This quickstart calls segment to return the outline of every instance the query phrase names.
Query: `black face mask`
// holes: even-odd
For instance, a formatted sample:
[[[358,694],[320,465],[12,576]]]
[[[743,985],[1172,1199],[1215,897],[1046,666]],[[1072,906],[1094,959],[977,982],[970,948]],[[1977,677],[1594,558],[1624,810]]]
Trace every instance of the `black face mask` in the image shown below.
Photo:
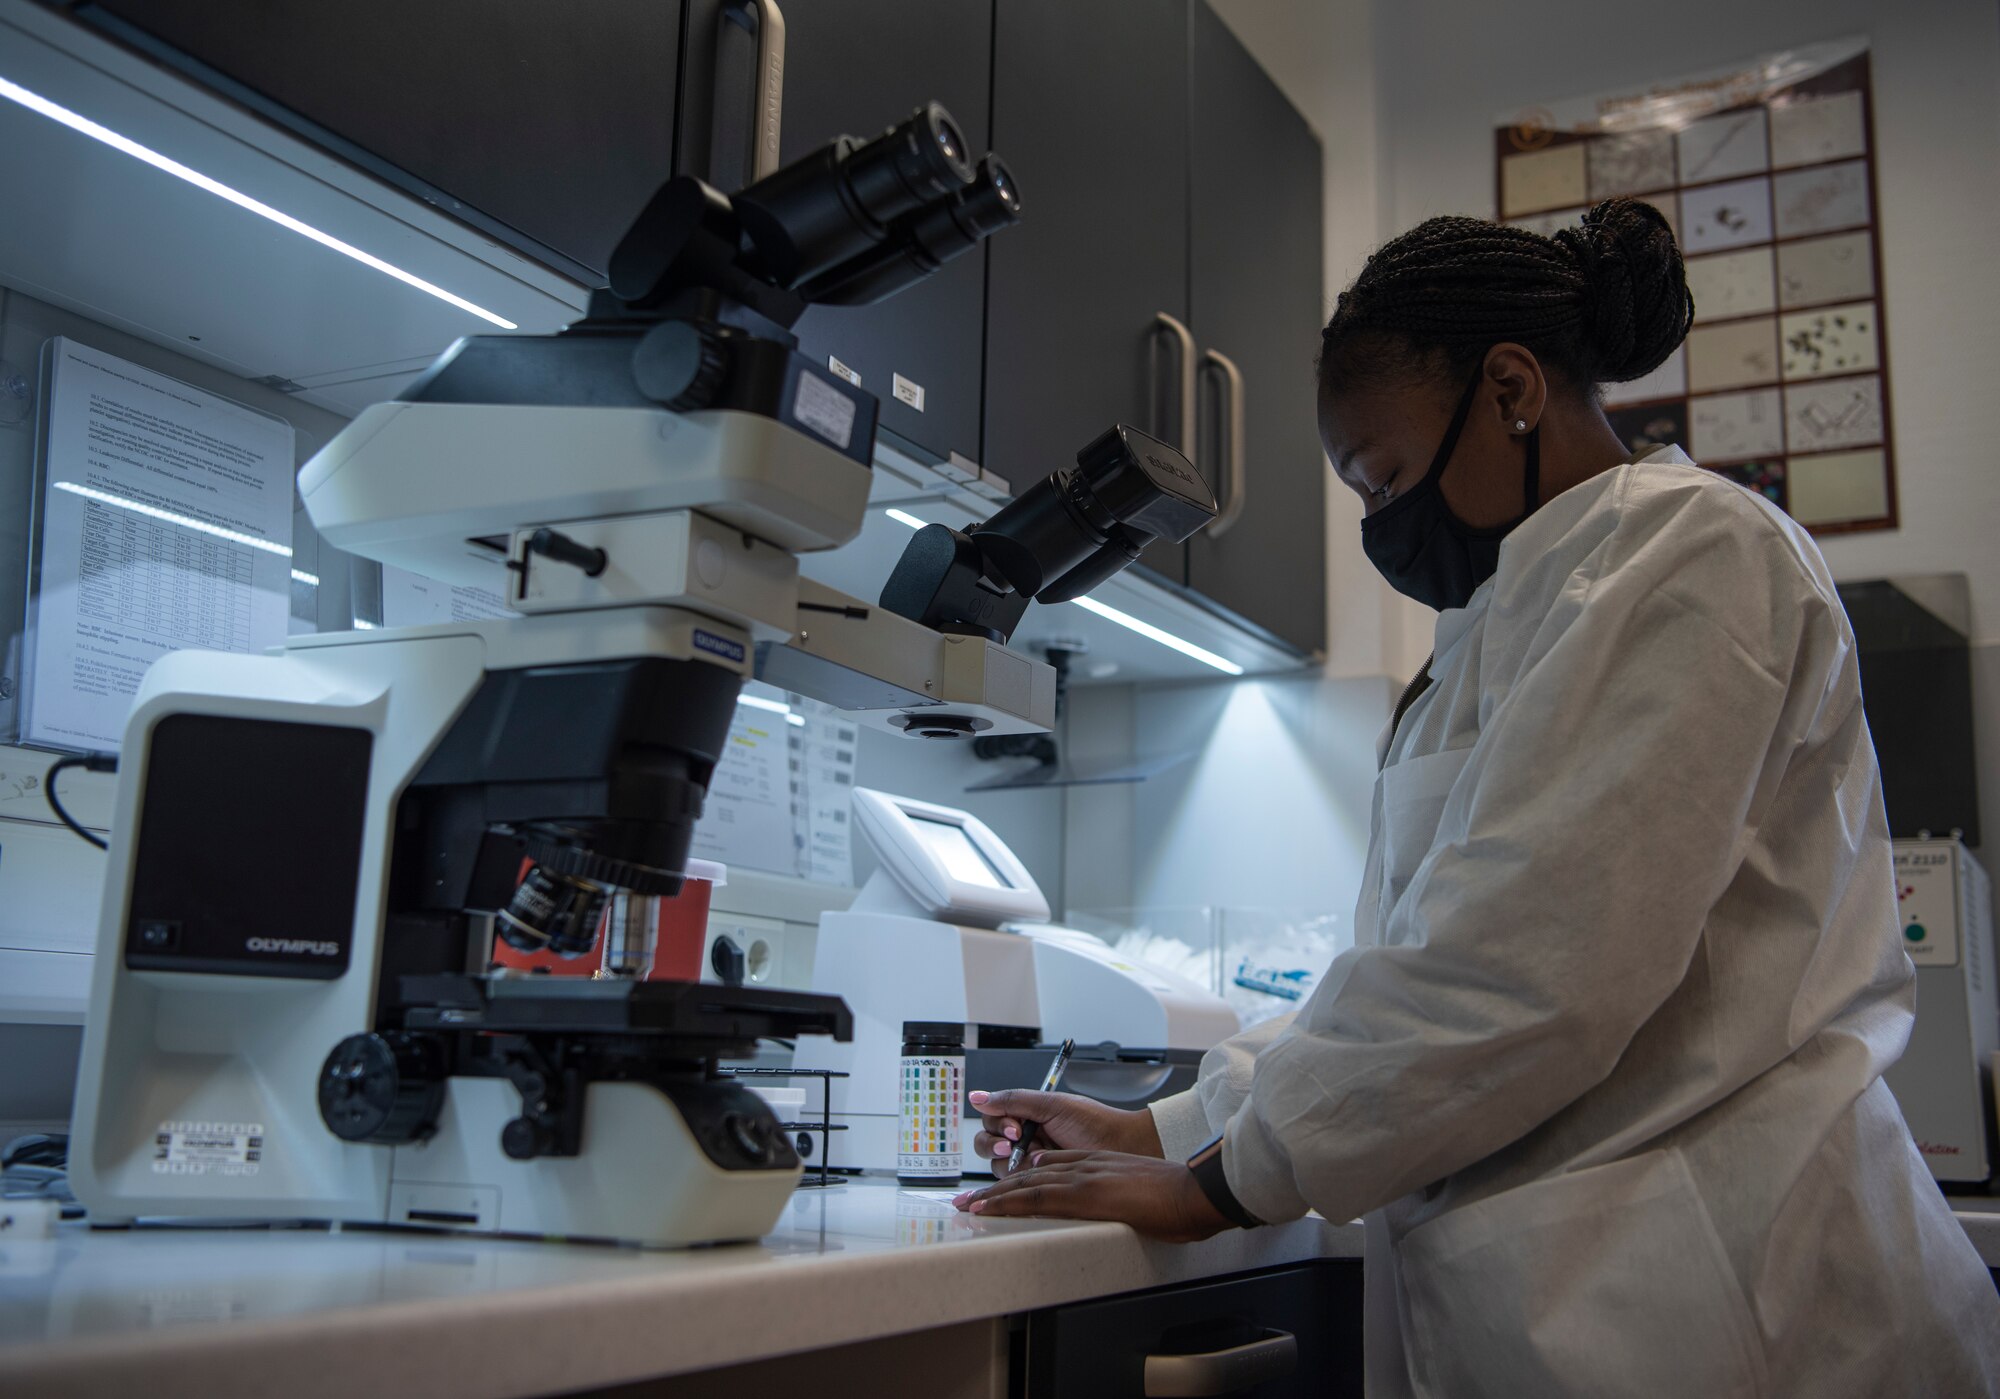
[[[1536,509],[1539,485],[1538,426],[1528,432],[1523,513],[1517,519],[1496,527],[1477,529],[1465,525],[1451,510],[1440,490],[1440,479],[1456,447],[1483,376],[1483,365],[1467,386],[1425,477],[1419,484],[1361,521],[1364,553],[1396,590],[1439,611],[1466,606],[1477,587],[1495,572],[1502,539]]]

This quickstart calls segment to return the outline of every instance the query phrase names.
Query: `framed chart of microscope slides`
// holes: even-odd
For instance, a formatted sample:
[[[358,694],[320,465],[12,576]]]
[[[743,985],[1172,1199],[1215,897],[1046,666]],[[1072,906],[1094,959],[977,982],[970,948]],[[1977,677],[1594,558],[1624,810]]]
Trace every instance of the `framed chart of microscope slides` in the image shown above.
[[[1765,495],[1817,534],[1895,528],[1897,504],[1877,213],[1869,51],[1865,40],[1811,46],[1639,91],[1558,103],[1504,119],[1495,132],[1496,198],[1501,220],[1547,234],[1577,221],[1591,203],[1620,194],[1645,199],[1665,213],[1682,248],[1697,319],[1685,345],[1652,376],[1605,390],[1609,419],[1635,452],[1677,442],[1699,463]]]

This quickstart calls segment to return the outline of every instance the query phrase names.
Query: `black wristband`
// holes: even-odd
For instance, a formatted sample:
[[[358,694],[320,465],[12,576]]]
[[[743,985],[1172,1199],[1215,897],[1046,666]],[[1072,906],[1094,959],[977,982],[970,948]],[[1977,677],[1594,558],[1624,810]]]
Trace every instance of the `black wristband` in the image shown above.
[[[1214,1208],[1235,1227],[1252,1229],[1265,1223],[1247,1210],[1237,1198],[1230,1186],[1223,1169],[1222,1150],[1223,1134],[1219,1133],[1189,1158],[1187,1164],[1204,1194]]]

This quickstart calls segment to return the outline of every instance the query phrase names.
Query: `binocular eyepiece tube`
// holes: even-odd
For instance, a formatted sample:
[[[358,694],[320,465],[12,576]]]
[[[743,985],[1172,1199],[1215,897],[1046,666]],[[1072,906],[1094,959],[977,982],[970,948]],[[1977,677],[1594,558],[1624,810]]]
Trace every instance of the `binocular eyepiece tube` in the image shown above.
[[[939,103],[930,102],[872,140],[840,137],[730,196],[691,176],[677,176],[654,194],[612,254],[608,289],[625,311],[656,312],[683,290],[707,288],[789,329],[806,304],[870,305],[923,279],[1020,218],[1021,198],[1011,172],[991,153],[975,161],[963,129]]]
[[[846,136],[748,186],[731,199],[765,272],[779,287],[795,288],[884,242],[897,220],[955,195],[973,181],[975,172],[962,130],[940,103],[930,102],[890,130],[862,144]]]
[[[951,199],[926,207],[900,221],[883,244],[827,271],[800,288],[807,300],[819,304],[858,306],[874,304],[939,270],[944,264],[976,248],[988,236],[1019,221],[1022,208],[1018,190],[1004,162],[990,153],[980,162],[972,182]]]

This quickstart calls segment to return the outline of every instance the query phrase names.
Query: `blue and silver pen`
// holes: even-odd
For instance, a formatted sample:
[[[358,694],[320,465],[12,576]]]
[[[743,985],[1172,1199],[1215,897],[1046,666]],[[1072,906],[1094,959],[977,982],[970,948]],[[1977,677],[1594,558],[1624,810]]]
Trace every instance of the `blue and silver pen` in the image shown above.
[[[1040,1091],[1047,1093],[1057,1091],[1074,1049],[1074,1038],[1068,1038],[1061,1045],[1043,1081]],[[1010,1172],[1018,1168],[1019,1164],[1024,1161],[1041,1124],[1035,1121],[1028,1121],[1010,1154],[1008,1168]]]

